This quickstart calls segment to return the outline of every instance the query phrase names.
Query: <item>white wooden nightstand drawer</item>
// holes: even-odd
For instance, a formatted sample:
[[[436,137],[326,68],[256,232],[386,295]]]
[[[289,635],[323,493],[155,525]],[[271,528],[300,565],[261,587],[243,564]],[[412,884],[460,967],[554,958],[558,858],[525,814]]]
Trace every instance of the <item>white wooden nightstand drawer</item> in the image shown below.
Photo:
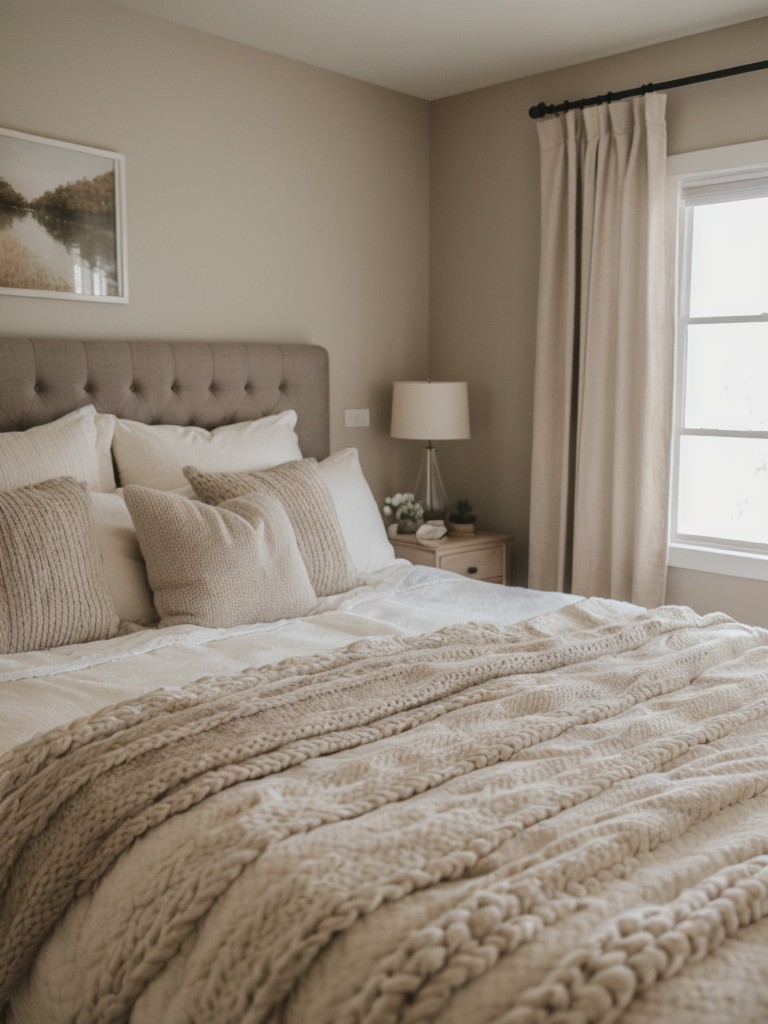
[[[486,580],[493,579],[501,580],[504,574],[504,563],[505,549],[503,544],[499,544],[492,547],[483,548],[455,553],[448,553],[439,559],[439,567],[469,577]]]
[[[412,563],[431,566],[460,574],[468,578],[503,584],[507,584],[507,547],[510,536],[505,534],[479,531],[472,535],[449,535],[439,541],[420,543],[411,535],[398,535],[392,538],[396,556],[409,559]]]

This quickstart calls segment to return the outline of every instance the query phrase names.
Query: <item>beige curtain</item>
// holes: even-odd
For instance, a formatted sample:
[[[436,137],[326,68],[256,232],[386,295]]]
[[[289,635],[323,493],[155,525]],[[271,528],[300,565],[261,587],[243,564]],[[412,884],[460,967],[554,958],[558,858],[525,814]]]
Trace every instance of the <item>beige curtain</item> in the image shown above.
[[[651,94],[631,100],[585,109],[538,122],[541,161],[542,229],[535,388],[529,586],[609,597],[651,606],[663,602],[666,567],[666,522],[673,351],[665,245],[666,96]]]

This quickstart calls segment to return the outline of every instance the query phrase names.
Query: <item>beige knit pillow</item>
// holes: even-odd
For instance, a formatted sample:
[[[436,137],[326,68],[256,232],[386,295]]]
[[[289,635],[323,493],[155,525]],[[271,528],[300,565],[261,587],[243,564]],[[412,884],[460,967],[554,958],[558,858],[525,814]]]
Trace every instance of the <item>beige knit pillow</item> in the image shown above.
[[[318,597],[345,592],[360,584],[360,578],[350,558],[329,489],[320,476],[314,460],[308,459],[284,463],[271,469],[255,472],[228,472],[216,473],[202,472],[191,466],[184,467],[184,472],[199,498],[210,504],[219,504],[235,497],[253,493],[268,494],[280,501],[288,515],[314,589]]]
[[[280,503],[266,495],[235,499],[215,508],[174,493],[132,485],[125,488],[124,497],[135,526],[162,627],[185,623],[218,628],[307,615],[317,603],[288,518]]]
[[[104,580],[94,532],[89,495],[85,485],[71,478],[59,478],[0,492],[0,654],[50,648],[112,637],[118,633],[119,620]]]

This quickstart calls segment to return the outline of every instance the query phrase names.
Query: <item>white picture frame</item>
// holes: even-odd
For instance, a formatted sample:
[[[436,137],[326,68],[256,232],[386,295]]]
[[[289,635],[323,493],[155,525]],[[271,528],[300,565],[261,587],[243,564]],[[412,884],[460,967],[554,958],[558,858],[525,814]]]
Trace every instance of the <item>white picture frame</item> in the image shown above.
[[[8,295],[120,303],[128,302],[126,234],[125,159],[122,154],[0,128],[0,295]]]

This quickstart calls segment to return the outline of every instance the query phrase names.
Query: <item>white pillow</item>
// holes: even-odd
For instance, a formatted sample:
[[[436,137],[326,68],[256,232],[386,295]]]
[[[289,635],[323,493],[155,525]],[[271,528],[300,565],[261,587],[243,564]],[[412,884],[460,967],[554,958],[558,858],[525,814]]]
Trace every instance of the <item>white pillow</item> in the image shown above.
[[[64,476],[71,477],[87,485],[94,492],[114,492],[116,488],[111,455],[111,446],[114,416],[97,413],[91,404],[76,410],[50,423],[30,428],[24,431],[0,433],[0,489],[10,489]]]
[[[183,466],[194,465],[202,471],[233,472],[268,469],[282,463],[302,458],[295,429],[297,418],[296,410],[288,410],[257,420],[225,425],[210,431],[200,427],[143,424],[135,421],[116,419],[113,440],[113,451],[121,486],[135,484],[160,490],[180,490],[186,494],[192,494],[182,471]]]
[[[354,565],[360,574],[375,572],[393,563],[395,559],[394,550],[388,539],[378,506],[360,467],[358,451],[354,448],[347,448],[339,451],[317,464],[317,469],[330,492],[335,506],[342,533]]]
[[[104,577],[120,620],[145,626],[155,624],[158,618],[135,528],[121,491],[109,494],[91,492],[91,506],[97,545],[101,557]]]

